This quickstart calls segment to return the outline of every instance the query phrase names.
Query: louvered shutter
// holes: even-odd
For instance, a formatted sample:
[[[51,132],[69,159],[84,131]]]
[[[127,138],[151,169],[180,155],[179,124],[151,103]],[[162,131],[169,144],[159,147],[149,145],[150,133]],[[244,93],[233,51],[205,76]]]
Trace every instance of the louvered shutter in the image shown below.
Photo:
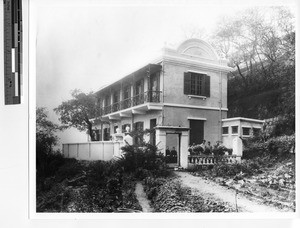
[[[191,73],[189,72],[185,72],[184,75],[184,94],[188,95],[191,94]]]
[[[206,75],[204,75],[205,79],[204,82],[205,80],[205,89],[204,92],[205,90],[205,95],[206,97],[210,97],[210,76]]]

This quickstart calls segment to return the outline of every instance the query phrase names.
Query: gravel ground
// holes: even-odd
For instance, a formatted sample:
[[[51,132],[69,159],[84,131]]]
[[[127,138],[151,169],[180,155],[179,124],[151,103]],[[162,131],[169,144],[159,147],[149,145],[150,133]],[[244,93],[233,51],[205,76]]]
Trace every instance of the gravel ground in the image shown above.
[[[208,198],[229,203],[231,206],[236,208],[237,204],[237,211],[240,212],[283,212],[283,210],[270,206],[265,205],[261,202],[257,200],[251,200],[240,194],[236,194],[236,191],[227,187],[221,186],[217,184],[210,180],[206,180],[199,176],[196,177],[188,173],[184,172],[175,172],[180,179],[183,185],[192,188],[193,194],[201,194],[204,198]]]

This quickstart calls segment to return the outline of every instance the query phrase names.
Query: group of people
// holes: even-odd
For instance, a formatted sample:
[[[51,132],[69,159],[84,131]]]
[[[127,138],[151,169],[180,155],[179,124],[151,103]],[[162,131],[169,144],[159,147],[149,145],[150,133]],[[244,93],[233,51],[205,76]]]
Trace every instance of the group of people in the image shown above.
[[[177,163],[177,152],[174,146],[171,151],[167,145],[166,150],[166,162],[169,163]]]

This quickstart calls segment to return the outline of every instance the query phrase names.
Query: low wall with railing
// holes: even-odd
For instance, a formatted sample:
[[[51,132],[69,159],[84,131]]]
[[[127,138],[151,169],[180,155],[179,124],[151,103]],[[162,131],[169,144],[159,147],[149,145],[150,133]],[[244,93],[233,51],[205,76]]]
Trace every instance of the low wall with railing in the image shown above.
[[[99,160],[108,161],[112,159],[114,157],[120,157],[121,153],[121,147],[124,145],[123,142],[103,141],[97,141],[95,142],[77,143],[73,143],[63,144],[63,153],[64,157],[69,158],[74,158],[78,160]]]
[[[213,155],[209,156],[203,155],[190,155],[189,157],[188,155],[188,160],[189,164],[196,165],[213,165],[217,163],[225,163],[229,164],[240,163],[241,161],[241,156],[235,155],[214,156]]]

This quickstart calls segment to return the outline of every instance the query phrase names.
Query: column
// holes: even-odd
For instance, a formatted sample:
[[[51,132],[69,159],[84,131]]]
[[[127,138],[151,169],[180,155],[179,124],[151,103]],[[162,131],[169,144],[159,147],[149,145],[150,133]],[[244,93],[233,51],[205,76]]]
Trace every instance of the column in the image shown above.
[[[159,152],[160,152],[165,155],[166,145],[166,133],[165,131],[160,129],[156,129],[156,142]]]
[[[188,168],[188,148],[189,136],[188,131],[183,131],[181,135],[181,139],[180,154],[180,166],[184,168]]]

